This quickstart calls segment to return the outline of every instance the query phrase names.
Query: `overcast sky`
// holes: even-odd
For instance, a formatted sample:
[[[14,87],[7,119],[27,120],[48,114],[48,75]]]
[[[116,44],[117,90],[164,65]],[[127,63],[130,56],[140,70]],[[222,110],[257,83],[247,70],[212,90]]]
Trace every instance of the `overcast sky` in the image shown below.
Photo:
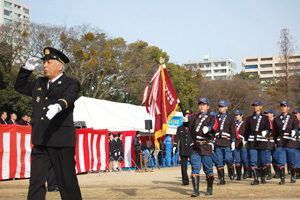
[[[236,62],[238,73],[242,70],[242,57],[278,55],[279,51],[278,41],[280,36],[280,30],[284,28],[289,28],[291,34],[296,40],[295,46],[300,47],[300,11],[300,0],[201,0],[81,0],[17,0],[30,6],[32,21],[37,23],[73,26],[85,23],[99,28],[112,37],[122,37],[129,43],[141,40],[158,47],[167,52],[170,57],[170,61],[180,65],[185,62],[196,61],[203,60],[203,56],[208,54],[217,59],[226,58],[231,58]]]

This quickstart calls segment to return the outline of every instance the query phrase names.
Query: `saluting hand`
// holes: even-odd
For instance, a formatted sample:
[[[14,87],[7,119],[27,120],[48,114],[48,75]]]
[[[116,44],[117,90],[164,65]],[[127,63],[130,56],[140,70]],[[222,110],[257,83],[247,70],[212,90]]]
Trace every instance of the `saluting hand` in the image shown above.
[[[28,60],[23,67],[23,68],[31,71],[36,70],[34,69],[38,66],[39,62],[40,59],[33,57],[29,58]]]

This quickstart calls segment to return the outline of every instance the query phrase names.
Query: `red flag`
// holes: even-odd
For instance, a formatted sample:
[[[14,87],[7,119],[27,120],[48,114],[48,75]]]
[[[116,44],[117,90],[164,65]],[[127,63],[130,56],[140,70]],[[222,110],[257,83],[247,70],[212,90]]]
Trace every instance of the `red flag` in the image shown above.
[[[149,84],[154,81],[151,89],[149,94],[147,94],[149,85],[145,88],[143,101],[146,101],[146,104],[145,104],[147,112],[155,116],[155,130],[154,128],[155,136],[155,145],[159,150],[159,144],[158,139],[167,133],[168,127],[168,122],[175,114],[179,101],[177,94],[168,73],[165,64],[159,65],[158,69]]]

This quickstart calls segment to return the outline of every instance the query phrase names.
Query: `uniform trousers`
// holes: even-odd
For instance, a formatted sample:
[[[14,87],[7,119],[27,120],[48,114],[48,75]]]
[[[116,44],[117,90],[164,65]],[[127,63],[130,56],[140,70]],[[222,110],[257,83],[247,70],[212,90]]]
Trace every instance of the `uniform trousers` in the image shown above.
[[[171,152],[172,154],[171,149],[166,149],[166,160],[167,158],[166,163],[167,166],[171,166]]]
[[[270,149],[267,149],[266,152],[266,163],[267,165],[271,165],[272,163],[272,154]]]
[[[58,187],[58,186],[55,173],[53,167],[51,167],[48,173],[47,181],[47,185],[48,191],[53,191],[59,188]]]
[[[234,155],[235,165],[239,166],[243,163],[247,168],[248,164],[248,161],[247,150],[243,149],[235,149],[234,151]]]
[[[228,167],[232,167],[233,163],[233,153],[232,153],[230,148],[228,147],[217,147],[215,148],[216,158],[216,167],[218,168],[222,168],[224,167],[224,163],[226,163]]]
[[[53,147],[39,146],[35,145],[32,149],[31,156],[31,173],[29,189],[28,194],[28,199],[33,200],[41,200],[45,199],[46,191],[45,183],[48,176],[48,172],[51,166],[53,166],[59,188],[60,193],[62,200],[76,200],[82,199],[80,189],[79,187],[75,169],[75,147],[65,148]]]
[[[187,172],[187,164],[189,156],[181,156],[181,169],[182,179],[182,183],[187,185],[188,183],[189,185],[189,180]]]
[[[300,169],[300,150],[298,147],[296,150],[296,157],[295,155],[296,161],[296,165],[297,169]]]
[[[196,154],[192,154],[191,157],[192,174],[199,174],[200,176],[201,165],[201,161],[203,164],[203,169],[205,174],[209,176],[209,175],[213,175],[213,167],[212,156],[201,155],[198,153],[194,153]]]
[[[250,167],[251,169],[256,168],[260,167],[258,166],[265,168],[267,164],[266,161],[266,150],[254,149],[249,149],[249,155]]]
[[[296,149],[292,148],[283,147],[279,147],[277,150],[278,156],[277,166],[280,167],[282,167],[286,165],[287,162],[291,168],[295,168],[296,166],[296,157],[295,159],[296,153]]]
[[[135,150],[136,160],[136,167],[140,169],[141,171],[141,163],[140,156],[141,150]]]
[[[272,156],[272,163],[273,165],[277,165],[278,155],[277,150],[273,149],[271,150]]]

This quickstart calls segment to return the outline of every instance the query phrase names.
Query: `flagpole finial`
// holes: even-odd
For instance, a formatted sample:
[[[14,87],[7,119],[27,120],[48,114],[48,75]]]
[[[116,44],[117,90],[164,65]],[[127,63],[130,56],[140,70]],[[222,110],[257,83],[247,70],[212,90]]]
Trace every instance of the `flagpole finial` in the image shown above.
[[[162,57],[160,57],[159,62],[160,64],[164,64],[165,63],[165,59]]]

